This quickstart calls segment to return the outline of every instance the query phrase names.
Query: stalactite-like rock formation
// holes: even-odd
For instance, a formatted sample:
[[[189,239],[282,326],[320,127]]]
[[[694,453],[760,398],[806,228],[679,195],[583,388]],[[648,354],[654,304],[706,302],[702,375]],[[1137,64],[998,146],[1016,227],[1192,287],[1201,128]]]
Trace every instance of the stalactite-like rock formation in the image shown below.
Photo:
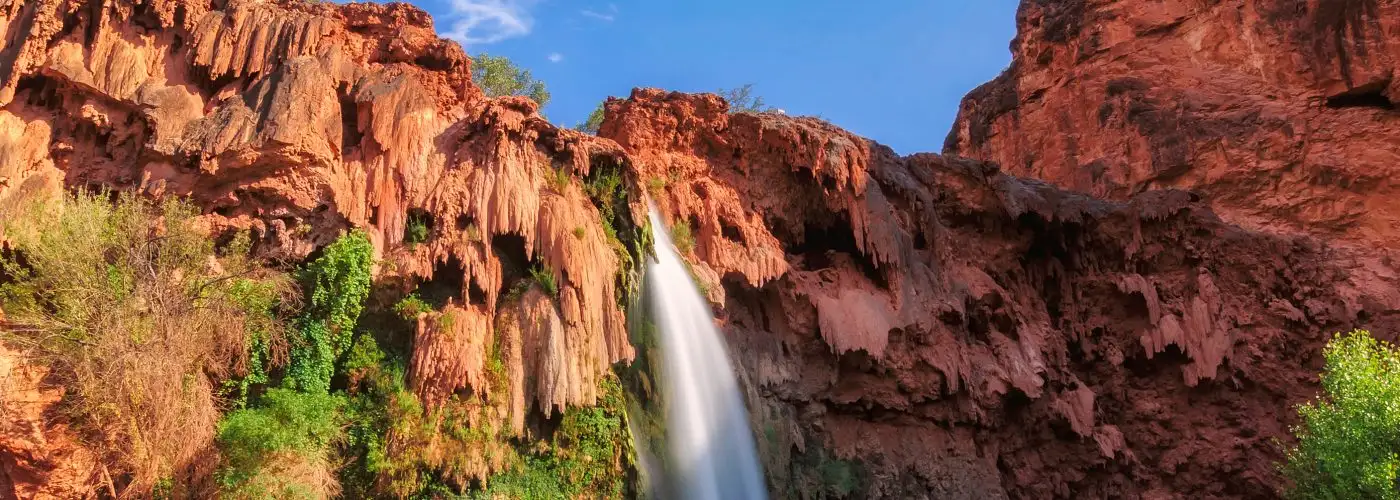
[[[841,491],[816,471],[853,470],[862,496],[968,498],[1271,497],[1281,483],[1274,467],[1294,404],[1312,396],[1326,333],[1363,325],[1394,331],[1395,271],[1366,252],[1299,236],[1258,233],[1223,222],[1196,194],[1155,190],[1121,202],[1104,201],[1003,174],[994,165],[927,154],[904,157],[817,120],[770,114],[730,114],[716,97],[638,90],[627,100],[611,100],[601,134],[619,141],[648,180],[670,222],[694,227],[696,274],[718,276],[711,296],[743,370],[767,471],[778,490]],[[744,257],[753,252],[779,261],[770,264]]]
[[[550,316],[549,329],[532,326],[510,340],[511,373],[537,383],[509,385],[513,431],[520,432],[526,414],[593,404],[598,381],[614,363],[632,358],[619,301],[625,264],[605,234],[599,210],[579,182],[598,165],[626,163],[615,143],[549,125],[526,98],[488,99],[469,83],[469,61],[457,44],[438,38],[426,13],[405,4],[357,4],[341,6],[294,1],[206,3],[162,0],[101,2],[5,0],[0,5],[0,204],[9,207],[38,193],[64,188],[106,188],[188,198],[201,207],[216,236],[249,229],[260,254],[298,260],[350,227],[365,229],[377,249],[380,277],[398,276],[411,283],[441,280],[458,286],[442,312],[420,319],[409,374],[411,388],[430,404],[458,391],[488,392],[482,367],[495,348],[497,316],[513,297],[505,297],[535,266],[553,275],[557,296],[525,295],[527,314]],[[410,217],[430,227],[427,242],[404,242]],[[642,211],[641,204],[617,209],[625,220]]]

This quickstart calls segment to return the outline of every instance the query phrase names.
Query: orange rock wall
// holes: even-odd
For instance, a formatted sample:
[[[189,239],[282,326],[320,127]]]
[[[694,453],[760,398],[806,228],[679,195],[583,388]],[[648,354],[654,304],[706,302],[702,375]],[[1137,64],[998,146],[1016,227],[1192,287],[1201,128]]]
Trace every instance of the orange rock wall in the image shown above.
[[[998,162],[1008,173],[1041,179],[1100,197],[1123,199],[1148,189],[1181,188],[1196,190],[1227,220],[1264,231],[1308,233],[1394,249],[1400,208],[1395,172],[1400,162],[1400,115],[1394,111],[1400,100],[1400,2],[1388,0],[1259,0],[1128,2],[1096,0],[1045,1],[1026,0],[1017,13],[1018,34],[1011,44],[1013,63],[1000,77],[967,94],[943,153]]]
[[[432,280],[459,283],[445,308],[454,319],[447,328],[437,316],[419,321],[409,383],[430,404],[458,391],[486,392],[483,360],[492,352],[498,313],[507,292],[534,265],[554,274],[559,293],[528,306],[553,315],[552,327],[512,339],[513,359],[530,366],[533,385],[511,384],[511,419],[517,433],[529,411],[548,415],[569,405],[593,405],[598,380],[617,362],[631,359],[623,312],[617,305],[622,265],[604,233],[599,211],[579,182],[596,164],[619,165],[626,159],[615,143],[555,127],[539,116],[535,103],[523,98],[487,99],[470,82],[470,62],[458,44],[437,37],[427,13],[408,5],[308,3],[294,0],[189,2],[177,0],[53,1],[0,1],[0,209],[61,188],[107,188],[187,198],[199,205],[219,238],[235,230],[251,230],[256,250],[267,257],[298,260],[350,228],[364,228],[377,248],[379,278],[412,284]],[[431,222],[430,237],[420,245],[403,244],[410,215]],[[27,444],[0,438],[0,455],[19,453]],[[36,470],[11,473],[17,493],[24,474],[42,475]]]

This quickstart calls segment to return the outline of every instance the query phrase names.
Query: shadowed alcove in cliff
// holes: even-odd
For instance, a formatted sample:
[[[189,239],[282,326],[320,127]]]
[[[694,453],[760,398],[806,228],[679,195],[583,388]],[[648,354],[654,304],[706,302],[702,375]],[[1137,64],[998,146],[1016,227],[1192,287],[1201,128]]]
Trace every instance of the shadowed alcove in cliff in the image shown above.
[[[889,283],[884,273],[869,256],[860,251],[849,217],[843,214],[831,214],[830,219],[818,218],[810,219],[804,222],[801,240],[795,243],[783,241],[784,252],[789,255],[801,256],[804,267],[808,270],[813,271],[836,267],[837,263],[832,260],[835,255],[843,255],[858,263],[863,276],[882,289],[889,289]]]
[[[1395,104],[1385,92],[1392,81],[1388,80],[1378,81],[1352,89],[1342,93],[1328,97],[1325,103],[1326,107],[1334,109],[1351,108],[1371,108],[1389,111],[1397,109]]]

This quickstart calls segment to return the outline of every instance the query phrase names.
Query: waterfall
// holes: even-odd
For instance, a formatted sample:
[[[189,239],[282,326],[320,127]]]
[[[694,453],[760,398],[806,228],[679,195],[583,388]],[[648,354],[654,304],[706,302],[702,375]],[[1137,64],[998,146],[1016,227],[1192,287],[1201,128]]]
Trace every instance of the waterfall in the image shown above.
[[[673,492],[682,500],[766,500],[767,493],[746,411],[735,376],[710,310],[673,245],[663,220],[652,206],[650,220],[655,242],[656,260],[650,261],[646,272],[647,298],[652,306],[662,352],[666,406],[667,448]]]

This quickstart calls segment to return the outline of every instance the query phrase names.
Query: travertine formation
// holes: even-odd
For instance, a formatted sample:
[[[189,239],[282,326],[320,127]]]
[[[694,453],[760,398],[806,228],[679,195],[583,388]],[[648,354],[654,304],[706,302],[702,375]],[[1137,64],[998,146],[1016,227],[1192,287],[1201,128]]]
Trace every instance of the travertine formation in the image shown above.
[[[894,498],[1267,498],[1278,492],[1276,439],[1287,440],[1293,405],[1315,394],[1321,347],[1330,332],[1359,326],[1399,332],[1400,280],[1393,263],[1391,171],[1395,162],[1394,3],[1376,1],[1153,2],[1024,1],[1012,68],[967,97],[943,156],[903,156],[816,119],[731,112],[720,98],[643,89],[610,103],[598,138],[552,126],[523,98],[487,98],[469,82],[469,61],[457,44],[437,38],[425,13],[411,6],[239,0],[0,0],[0,209],[56,188],[109,188],[193,199],[218,237],[249,229],[264,257],[300,260],[350,228],[365,229],[378,250],[380,282],[443,292],[436,310],[418,316],[409,371],[411,387],[429,406],[466,391],[491,397],[518,436],[530,415],[593,402],[599,377],[632,355],[621,306],[629,257],[603,227],[609,214],[637,229],[647,192],[674,228],[684,224],[695,240],[687,256],[716,310],[740,370],[772,489],[777,496]],[[55,399],[16,353],[0,355],[24,399],[1,400],[0,497],[92,492],[106,480],[61,423],[44,415]],[[578,181],[606,170],[621,174],[631,205],[612,207]],[[556,287],[519,286],[532,268],[552,277]],[[405,241],[411,222],[429,228],[426,241]],[[501,359],[505,382],[492,386],[492,359]],[[498,469],[499,464],[471,460],[473,472]]]
[[[623,154],[614,143],[549,125],[526,98],[488,99],[469,82],[469,61],[458,44],[438,38],[427,14],[407,4],[334,4],[280,1],[193,2],[162,0],[95,2],[2,0],[0,12],[0,206],[12,205],[39,192],[63,188],[107,188],[189,198],[202,207],[217,236],[251,229],[257,251],[268,257],[299,259],[351,227],[366,230],[377,248],[380,278],[457,284],[441,308],[451,321],[436,313],[420,320],[410,371],[410,385],[430,404],[458,391],[486,392],[484,359],[492,353],[498,308],[531,266],[553,274],[558,294],[529,304],[554,316],[549,329],[533,328],[513,339],[513,359],[539,372],[510,387],[516,432],[528,411],[551,413],[566,406],[593,404],[598,380],[613,364],[633,357],[618,299],[623,265],[603,231],[599,211],[578,180],[589,174],[595,163],[620,164]],[[405,244],[405,230],[411,217],[429,225],[428,241]],[[0,449],[14,451],[15,442],[4,441]],[[621,209],[627,219],[641,206]],[[16,472],[0,484],[22,481]]]
[[[1385,332],[1400,301],[1393,268],[1364,253],[1301,236],[1256,233],[1219,220],[1199,196],[1181,191],[1152,191],[1122,202],[1104,201],[1000,173],[992,164],[927,155],[901,156],[817,120],[766,114],[729,114],[715,97],[638,90],[627,101],[610,100],[601,133],[627,149],[671,222],[693,226],[697,275],[719,276],[711,296],[746,378],[756,431],[775,490],[840,493],[849,485],[831,483],[830,470],[858,470],[856,496],[880,498],[1158,498],[1271,497],[1281,484],[1274,467],[1291,418],[1291,405],[1312,395],[1326,333],[1364,324]],[[754,253],[783,259],[757,268],[761,273],[733,264]]]

